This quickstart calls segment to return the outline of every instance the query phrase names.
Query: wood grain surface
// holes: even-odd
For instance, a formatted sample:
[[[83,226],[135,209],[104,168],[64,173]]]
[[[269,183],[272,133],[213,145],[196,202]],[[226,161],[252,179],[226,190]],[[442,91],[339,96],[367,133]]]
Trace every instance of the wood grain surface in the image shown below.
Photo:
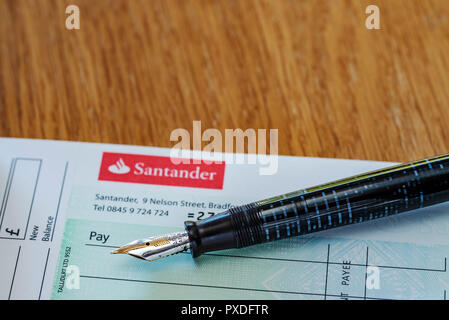
[[[449,152],[449,1],[443,0],[209,0],[0,0],[0,136],[71,140],[171,147],[170,132],[178,127],[192,131],[192,120],[201,120],[203,129],[216,128],[223,132],[227,128],[279,129],[279,154],[288,155],[403,161]],[[70,3],[80,7],[80,30],[67,30],[65,9]],[[365,7],[375,3],[380,9],[380,30],[367,30]]]

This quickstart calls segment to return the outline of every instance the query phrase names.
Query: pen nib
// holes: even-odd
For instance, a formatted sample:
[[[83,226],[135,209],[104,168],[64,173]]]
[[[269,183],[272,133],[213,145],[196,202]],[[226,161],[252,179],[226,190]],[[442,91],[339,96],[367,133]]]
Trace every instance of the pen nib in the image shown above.
[[[183,232],[177,232],[164,235],[146,238],[133,241],[111,252],[114,254],[128,254],[134,257],[149,261],[153,261],[170,255],[185,251],[191,246],[187,234],[184,230]]]
[[[137,240],[123,246],[111,252],[113,254],[127,254],[129,251],[134,250],[140,247],[143,247],[143,245],[136,242],[140,241],[141,240]]]

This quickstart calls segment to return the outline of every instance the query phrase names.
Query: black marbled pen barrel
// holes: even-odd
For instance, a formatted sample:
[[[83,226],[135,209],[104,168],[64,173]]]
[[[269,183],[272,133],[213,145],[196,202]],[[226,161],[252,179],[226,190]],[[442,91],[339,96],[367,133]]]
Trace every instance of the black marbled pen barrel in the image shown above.
[[[234,208],[199,222],[187,221],[185,225],[193,257],[197,257],[203,253],[218,250],[244,247],[294,236],[302,235],[389,216],[440,203],[449,200],[449,154],[400,165],[301,190]]]

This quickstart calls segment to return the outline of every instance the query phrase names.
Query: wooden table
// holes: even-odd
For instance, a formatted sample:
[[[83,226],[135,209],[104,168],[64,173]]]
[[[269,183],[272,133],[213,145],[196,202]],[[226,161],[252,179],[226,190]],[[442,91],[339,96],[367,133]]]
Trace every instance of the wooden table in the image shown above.
[[[227,128],[279,129],[279,154],[288,155],[403,161],[449,152],[449,1],[445,0],[264,0],[150,0],[0,0],[0,136],[72,140],[172,147],[170,132],[180,127],[192,131],[192,120],[201,120],[203,129],[216,128],[223,132]],[[80,10],[80,30],[67,30],[65,9],[70,4],[77,4]],[[367,30],[365,7],[375,3],[380,9],[380,30]]]

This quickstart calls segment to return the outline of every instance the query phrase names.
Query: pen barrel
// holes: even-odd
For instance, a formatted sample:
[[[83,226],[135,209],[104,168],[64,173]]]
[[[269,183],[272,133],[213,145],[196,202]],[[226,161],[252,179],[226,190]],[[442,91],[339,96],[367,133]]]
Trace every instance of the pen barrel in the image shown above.
[[[186,222],[186,228],[190,238],[192,254],[196,257],[205,252],[231,248],[239,248],[289,237],[302,235],[389,216],[443,202],[449,201],[449,155],[437,157],[400,165],[297,191],[231,209],[218,215],[200,222]]]
[[[258,213],[258,225],[253,227],[264,234],[263,242],[271,241],[292,236],[301,235],[380,218],[444,202],[449,200],[449,156],[445,155],[380,170],[280,196],[255,203]]]

